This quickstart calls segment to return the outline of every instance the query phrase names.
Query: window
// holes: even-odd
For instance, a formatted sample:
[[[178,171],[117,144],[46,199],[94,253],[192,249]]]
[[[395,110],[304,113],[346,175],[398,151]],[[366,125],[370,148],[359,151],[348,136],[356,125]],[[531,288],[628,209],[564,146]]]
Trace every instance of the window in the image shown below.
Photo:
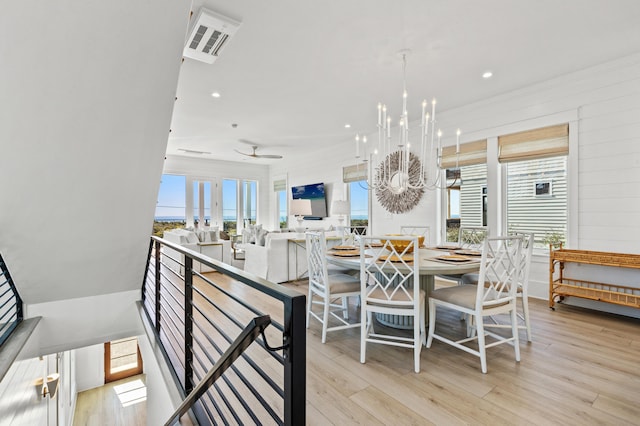
[[[180,227],[184,227],[186,223],[186,176],[165,174],[162,176],[157,201],[154,222],[153,234],[157,236],[162,236],[164,230]]]
[[[222,186],[222,200],[223,230],[231,234],[236,234],[248,225],[256,223],[258,210],[257,205],[257,181],[247,180],[227,179],[223,179]]]
[[[245,228],[250,224],[256,224],[257,218],[257,181],[243,181],[243,206],[242,210],[243,214],[243,222]]]
[[[488,207],[487,202],[487,187],[485,186],[483,187],[482,188],[482,226],[488,226],[487,217],[487,211]]]
[[[233,179],[224,179],[222,183],[222,203],[223,225],[223,230],[234,235],[236,233],[238,214],[238,201],[237,180]]]
[[[112,341],[104,344],[105,383],[118,380],[138,374],[142,374],[143,370],[142,358],[138,346],[138,342],[136,337],[131,337]]]
[[[349,197],[350,203],[350,226],[368,226],[369,210],[369,191],[367,188],[366,180],[368,179],[368,174],[366,166],[360,164],[343,167],[343,182],[348,184]]]
[[[547,248],[550,241],[566,241],[568,201],[567,192],[567,158],[569,147],[569,124],[562,124],[505,135],[498,138],[499,160],[506,171],[506,222],[508,232],[533,232],[535,235],[534,248]]]
[[[447,183],[448,187],[446,192],[448,211],[446,226],[446,241],[458,241],[458,229],[460,225],[471,226],[486,226],[487,222],[487,169],[486,164],[475,164],[447,170]]]
[[[458,241],[459,225],[474,226],[481,226],[486,223],[486,192],[482,188],[486,188],[487,176],[486,162],[487,158],[487,140],[480,140],[461,144],[458,151],[456,146],[444,147],[442,151],[441,167],[446,169],[447,190],[443,192],[446,197],[447,215],[445,226],[446,241]]]
[[[558,157],[506,163],[507,221],[508,232],[533,232],[535,236],[534,248],[547,248],[549,240],[553,238],[565,241],[567,221],[567,157]]]
[[[357,181],[349,183],[350,205],[350,226],[368,226],[368,216],[369,192],[365,187],[364,181]]]
[[[287,228],[287,194],[286,189],[287,183],[286,178],[273,180],[274,189],[276,200],[276,210],[277,223],[279,223],[279,229]]]
[[[208,181],[193,181],[194,217],[194,224],[201,224],[201,217],[204,217],[204,226],[209,226],[211,223],[211,204],[212,184]]]

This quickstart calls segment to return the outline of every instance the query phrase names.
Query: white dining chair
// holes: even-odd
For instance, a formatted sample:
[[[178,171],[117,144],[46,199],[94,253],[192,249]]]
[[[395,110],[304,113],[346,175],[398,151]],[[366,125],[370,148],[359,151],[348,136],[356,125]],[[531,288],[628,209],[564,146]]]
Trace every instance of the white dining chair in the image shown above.
[[[459,228],[458,242],[457,242],[460,247],[464,249],[471,249],[478,250],[481,248],[484,241],[487,238],[489,231],[487,226],[473,226],[461,225]]]
[[[420,355],[425,337],[425,292],[419,287],[419,253],[417,237],[383,237],[363,236],[360,241],[361,316],[361,362],[365,363],[368,343],[384,344],[412,349],[414,354],[414,371],[420,373]],[[399,315],[411,317],[413,324],[413,337],[406,337],[383,332],[383,326],[378,330],[374,329],[374,315]]]
[[[359,245],[359,239],[361,235],[366,235],[367,231],[367,226],[344,226],[342,232],[342,244],[347,245]]]
[[[528,290],[530,270],[533,247],[535,237],[533,233],[516,233],[513,235],[522,236],[521,260],[517,291],[516,295],[522,306],[522,313],[516,312],[519,320],[518,328],[526,330],[527,341],[532,342],[532,332],[528,302]],[[476,273],[471,273],[462,275],[461,284],[477,284],[480,276]],[[509,325],[494,323],[496,324],[486,324],[485,327],[502,328],[510,327]]]
[[[356,277],[342,273],[334,273],[330,275],[328,271],[326,238],[324,232],[306,232],[306,248],[308,265],[309,287],[307,303],[307,312],[306,327],[309,328],[311,316],[316,319],[322,324],[322,343],[326,342],[326,332],[359,327],[360,323],[348,323],[348,297],[360,295],[360,280]],[[312,309],[316,305],[322,305],[322,313],[317,313]],[[330,320],[334,320],[338,325],[329,325]],[[343,314],[337,316],[336,311]]]
[[[400,228],[402,234],[409,235],[416,235],[424,237],[424,245],[430,246],[430,226],[413,226],[405,225]]]
[[[471,250],[477,250],[479,251],[484,241],[487,237],[489,232],[488,227],[484,226],[475,226],[461,225],[459,228],[457,245],[460,249]],[[461,284],[462,275],[448,274],[443,274],[436,277],[449,281],[452,281],[458,284]]]
[[[432,291],[429,298],[429,329],[426,347],[430,348],[434,338],[480,358],[482,372],[487,373],[486,349],[504,343],[508,343],[514,346],[516,361],[520,361],[516,299],[517,286],[521,265],[521,253],[522,237],[518,236],[485,238],[482,249],[481,263],[478,282],[485,285],[463,285],[443,288]],[[457,311],[471,319],[475,332],[473,336],[466,336],[458,340],[452,340],[444,335],[436,333],[436,313],[438,308],[446,308]],[[511,336],[507,337],[491,332],[485,328],[485,316],[509,313]],[[477,350],[465,344],[477,339]],[[495,339],[490,343],[486,342],[487,336]]]

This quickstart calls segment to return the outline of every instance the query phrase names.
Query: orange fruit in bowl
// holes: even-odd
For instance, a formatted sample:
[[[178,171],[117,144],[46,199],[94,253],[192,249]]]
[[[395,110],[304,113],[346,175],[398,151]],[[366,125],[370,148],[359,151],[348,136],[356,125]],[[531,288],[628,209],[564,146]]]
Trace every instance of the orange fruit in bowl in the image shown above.
[[[397,252],[400,253],[404,252],[404,251],[411,242],[412,241],[406,240],[389,240]],[[384,234],[388,236],[410,237],[414,237],[418,236],[418,245],[421,246],[423,245],[425,240],[425,236],[412,235],[398,234]],[[407,251],[407,253],[412,253],[414,248],[412,245]],[[386,244],[386,240],[381,240],[381,244]]]

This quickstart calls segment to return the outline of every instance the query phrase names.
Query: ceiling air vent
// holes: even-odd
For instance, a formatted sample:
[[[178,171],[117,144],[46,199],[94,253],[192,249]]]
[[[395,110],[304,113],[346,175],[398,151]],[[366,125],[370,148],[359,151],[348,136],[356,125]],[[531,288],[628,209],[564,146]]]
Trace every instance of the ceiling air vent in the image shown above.
[[[209,10],[202,8],[197,17],[191,30],[185,46],[183,54],[186,57],[211,64],[217,59],[224,47],[237,30],[241,22],[239,22]]]

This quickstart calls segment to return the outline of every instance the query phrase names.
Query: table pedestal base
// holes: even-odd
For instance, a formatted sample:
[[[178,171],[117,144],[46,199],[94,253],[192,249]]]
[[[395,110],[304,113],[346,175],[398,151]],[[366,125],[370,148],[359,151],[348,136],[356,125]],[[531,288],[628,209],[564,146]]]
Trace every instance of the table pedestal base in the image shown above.
[[[413,317],[409,316],[377,313],[375,315],[378,322],[386,326],[399,329],[413,329]],[[434,275],[420,275],[420,287],[425,293],[425,326],[428,326],[429,312],[428,300],[430,293],[434,288]]]

